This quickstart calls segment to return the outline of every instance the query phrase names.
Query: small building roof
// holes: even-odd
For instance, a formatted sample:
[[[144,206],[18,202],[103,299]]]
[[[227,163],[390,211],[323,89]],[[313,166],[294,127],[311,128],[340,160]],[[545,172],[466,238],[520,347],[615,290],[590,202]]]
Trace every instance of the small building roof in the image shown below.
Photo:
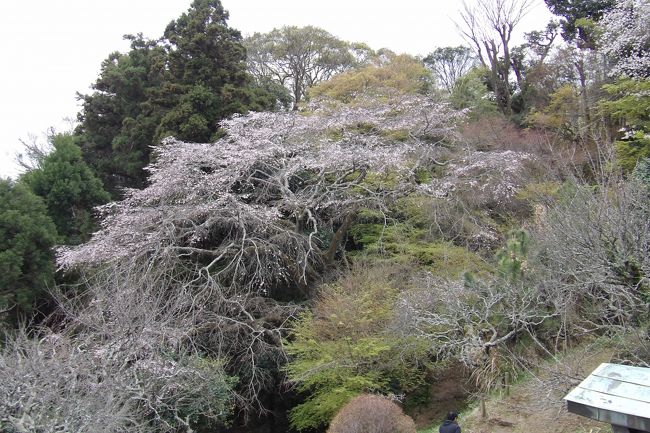
[[[603,363],[565,397],[569,412],[585,416],[594,419],[616,425],[650,432],[650,368],[635,367],[608,363]]]

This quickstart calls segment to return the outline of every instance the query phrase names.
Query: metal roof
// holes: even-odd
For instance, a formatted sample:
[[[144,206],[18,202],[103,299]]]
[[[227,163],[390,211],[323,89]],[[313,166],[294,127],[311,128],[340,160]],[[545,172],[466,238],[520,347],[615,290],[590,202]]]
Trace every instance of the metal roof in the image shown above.
[[[565,397],[569,411],[584,416],[616,425],[650,432],[650,368],[634,367],[607,363],[603,363]]]

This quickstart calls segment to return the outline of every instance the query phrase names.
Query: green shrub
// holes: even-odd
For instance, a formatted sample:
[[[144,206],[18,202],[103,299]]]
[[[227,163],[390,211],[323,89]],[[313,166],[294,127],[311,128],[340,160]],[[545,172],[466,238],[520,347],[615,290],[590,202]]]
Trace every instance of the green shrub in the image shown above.
[[[413,344],[406,339],[391,335],[389,328],[395,311],[394,306],[400,291],[395,282],[403,282],[404,268],[397,266],[366,267],[358,265],[335,284],[322,287],[312,312],[304,313],[293,325],[293,332],[285,347],[292,359],[286,368],[289,379],[296,384],[299,391],[309,393],[305,401],[292,409],[289,416],[292,426],[299,430],[317,428],[327,424],[348,401],[359,394],[371,392],[401,392],[418,386],[422,380],[421,370],[427,359],[429,345]]]

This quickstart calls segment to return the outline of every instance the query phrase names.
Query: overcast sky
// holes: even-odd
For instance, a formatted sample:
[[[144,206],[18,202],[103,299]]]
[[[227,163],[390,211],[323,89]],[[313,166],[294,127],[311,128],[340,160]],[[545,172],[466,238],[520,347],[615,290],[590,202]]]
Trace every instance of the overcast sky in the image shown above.
[[[189,8],[190,0],[0,0],[0,102],[0,177],[17,174],[13,156],[20,148],[19,138],[26,139],[30,133],[41,137],[50,126],[60,131],[70,128],[65,118],[75,118],[78,108],[76,92],[86,93],[98,74],[101,62],[112,51],[126,51],[128,47],[121,35],[141,32],[151,38],[159,37],[167,24]],[[427,0],[329,0],[325,1],[303,0],[221,0],[230,15],[229,25],[241,31],[243,35],[267,31],[283,25],[316,25],[345,40],[368,43],[374,49],[386,47],[396,52],[424,55],[439,46],[457,45],[463,43],[454,24],[461,1]],[[521,31],[541,29],[551,16],[540,0],[520,26]]]

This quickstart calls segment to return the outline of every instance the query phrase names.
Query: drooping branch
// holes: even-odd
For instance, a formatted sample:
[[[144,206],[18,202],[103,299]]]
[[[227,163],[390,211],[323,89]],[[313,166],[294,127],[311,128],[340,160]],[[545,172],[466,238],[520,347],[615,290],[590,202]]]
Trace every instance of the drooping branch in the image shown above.
[[[185,143],[169,138],[156,151],[156,162],[149,167],[150,183],[146,189],[127,191],[124,201],[101,206],[102,227],[87,244],[58,251],[59,266],[105,276],[101,287],[117,298],[132,299],[121,291],[137,291],[143,284],[157,287],[171,299],[205,293],[188,304],[196,320],[178,327],[185,332],[181,340],[221,361],[227,374],[240,378],[232,394],[238,408],[247,411],[264,411],[259,394],[277,387],[273,373],[287,359],[282,346],[288,322],[301,309],[291,302],[305,297],[306,286],[320,276],[328,264],[333,264],[357,209],[363,207],[382,210],[393,200],[415,190],[414,171],[434,160],[438,143],[453,140],[455,125],[465,114],[421,96],[408,96],[384,104],[370,101],[351,107],[327,101],[312,104],[307,113],[253,113],[223,121],[224,137],[212,144]],[[112,341],[111,333],[96,325],[101,310],[94,309],[77,320]],[[110,323],[131,331],[135,313],[126,307],[120,319]],[[117,285],[115,275],[130,275],[130,280]],[[388,172],[394,180],[387,184],[381,180]],[[166,338],[164,332],[156,332],[156,339]]]

